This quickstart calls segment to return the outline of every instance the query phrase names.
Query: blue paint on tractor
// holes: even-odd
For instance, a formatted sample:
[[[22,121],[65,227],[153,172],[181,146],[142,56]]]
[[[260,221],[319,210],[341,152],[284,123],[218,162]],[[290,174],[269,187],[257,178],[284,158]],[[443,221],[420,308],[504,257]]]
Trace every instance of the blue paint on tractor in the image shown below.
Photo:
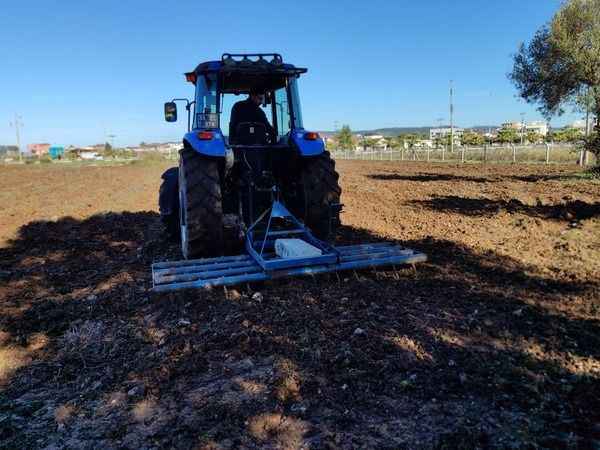
[[[303,130],[296,130],[291,132],[291,140],[295,145],[299,151],[302,156],[313,156],[321,154],[325,149],[324,141],[320,137],[315,140],[308,140],[303,136],[307,133]]]
[[[183,139],[185,144],[186,141],[192,149],[199,153],[207,156],[224,157],[226,153],[226,148],[223,136],[220,130],[205,130],[213,134],[212,139],[207,139],[203,140],[198,137],[198,132],[204,131],[199,129],[186,133]]]

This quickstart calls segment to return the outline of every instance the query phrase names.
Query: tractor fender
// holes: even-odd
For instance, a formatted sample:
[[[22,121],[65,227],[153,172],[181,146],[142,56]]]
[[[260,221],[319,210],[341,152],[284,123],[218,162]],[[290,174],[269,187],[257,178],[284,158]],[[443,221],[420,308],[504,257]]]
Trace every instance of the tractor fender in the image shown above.
[[[199,153],[207,156],[222,157],[226,157],[226,147],[223,135],[220,130],[211,130],[213,134],[213,138],[209,140],[199,140],[198,133],[203,130],[195,130],[185,134],[183,139],[184,145],[188,146]]]
[[[291,131],[291,140],[296,147],[299,151],[301,156],[315,156],[323,153],[325,149],[325,145],[323,139],[319,137],[318,139],[314,140],[307,140],[304,136],[306,131],[302,129]]]

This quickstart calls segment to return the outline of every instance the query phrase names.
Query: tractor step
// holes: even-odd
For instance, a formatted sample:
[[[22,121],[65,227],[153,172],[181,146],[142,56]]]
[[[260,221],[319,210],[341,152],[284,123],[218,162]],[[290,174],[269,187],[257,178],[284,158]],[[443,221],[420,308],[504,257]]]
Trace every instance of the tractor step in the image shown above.
[[[233,285],[250,282],[264,281],[284,277],[311,275],[346,270],[359,269],[424,262],[427,258],[425,254],[408,249],[392,243],[379,243],[334,247],[339,256],[336,263],[292,266],[279,270],[266,270],[250,255],[229,256],[213,258],[154,263],[152,267],[153,290],[157,292],[173,291],[183,289]],[[285,258],[286,262],[292,263],[294,259],[302,260],[305,258]],[[274,254],[264,256],[277,258]]]

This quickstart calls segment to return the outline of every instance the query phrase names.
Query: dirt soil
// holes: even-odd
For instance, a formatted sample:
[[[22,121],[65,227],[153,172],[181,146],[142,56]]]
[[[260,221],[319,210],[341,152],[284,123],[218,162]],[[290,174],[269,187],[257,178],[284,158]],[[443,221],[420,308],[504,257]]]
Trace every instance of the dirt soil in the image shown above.
[[[600,448],[600,183],[581,178],[575,167],[449,165],[347,161],[339,163],[345,208],[339,242],[396,241],[427,253],[430,261],[416,266],[352,272],[270,282],[263,285],[163,294],[150,293],[150,263],[178,256],[176,245],[163,240],[155,199],[164,165],[131,165],[119,167],[1,167],[0,185],[0,448],[88,449],[233,448]]]

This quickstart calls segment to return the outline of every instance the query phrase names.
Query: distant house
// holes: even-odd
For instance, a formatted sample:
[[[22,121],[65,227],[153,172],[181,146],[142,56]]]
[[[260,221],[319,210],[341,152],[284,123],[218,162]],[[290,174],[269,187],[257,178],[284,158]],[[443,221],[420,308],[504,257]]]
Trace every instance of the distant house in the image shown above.
[[[80,158],[84,160],[102,160],[103,158],[101,155],[96,152],[88,151],[82,151],[79,155]]]
[[[518,131],[522,129],[523,125],[521,122],[504,122],[506,123],[502,123],[501,128],[506,130],[509,129],[517,130]]]
[[[507,122],[503,123],[501,128],[506,130],[510,129],[518,131],[520,133],[524,131],[526,133],[533,132],[545,137],[547,135],[549,130],[547,122],[541,121],[534,121],[527,123],[518,122]]]
[[[49,150],[51,146],[49,143],[33,143],[35,144],[30,144],[27,146],[28,152],[34,156],[40,157],[41,156],[49,153]]]
[[[146,152],[173,153],[175,153],[181,149],[181,142],[168,142],[166,143],[143,143],[138,147],[134,147],[130,148],[137,153]]]
[[[540,121],[534,121],[526,124],[525,127],[526,132],[533,132],[545,137],[548,133],[548,125],[546,122]]]
[[[19,152],[19,148],[15,145],[0,145],[0,157],[5,158],[16,156],[18,156]]]
[[[430,139],[420,139],[416,141],[415,140],[414,146],[418,148],[433,148],[434,146],[434,142]]]
[[[51,146],[48,151],[49,154],[52,159],[62,159],[65,153],[65,151],[64,147],[60,146]]]
[[[462,137],[464,133],[464,129],[455,127],[454,128],[448,127],[442,128],[434,128],[430,129],[430,140],[435,141],[439,139],[443,139],[450,135],[453,135],[453,139],[455,144],[460,144]]]

